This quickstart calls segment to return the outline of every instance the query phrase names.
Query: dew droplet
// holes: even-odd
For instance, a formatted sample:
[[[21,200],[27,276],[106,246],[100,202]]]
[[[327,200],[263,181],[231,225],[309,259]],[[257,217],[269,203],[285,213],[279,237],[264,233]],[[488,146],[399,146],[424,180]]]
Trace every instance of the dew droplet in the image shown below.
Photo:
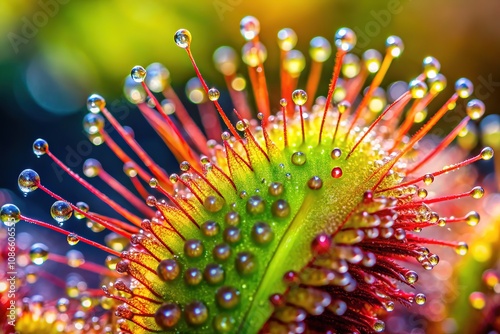
[[[481,158],[484,160],[489,160],[493,157],[494,153],[493,149],[489,147],[486,147],[482,149],[481,154]]]
[[[308,95],[307,97],[307,93],[304,90],[300,89],[296,89],[292,94],[292,99],[295,104],[299,106],[303,106],[307,101]]]
[[[383,332],[385,329],[385,323],[383,321],[379,320],[378,320],[374,323],[373,328],[375,331],[376,332]]]
[[[85,161],[83,165],[83,171],[84,175],[90,178],[92,178],[98,175],[102,168],[101,164],[98,160],[91,158],[86,160]]]
[[[423,180],[424,184],[428,185],[432,184],[434,180],[434,176],[431,174],[426,174],[423,176]]]
[[[485,111],[485,106],[483,102],[481,100],[477,99],[472,99],[467,103],[466,110],[467,114],[472,120],[476,120],[483,116]]]
[[[357,38],[355,33],[351,29],[343,27],[338,30],[337,31],[335,35],[335,44],[337,48],[345,52],[349,52],[353,49],[356,44]]]
[[[248,40],[249,41],[253,40],[260,32],[260,24],[259,20],[252,16],[245,16],[240,22],[240,31],[244,39]]]
[[[216,67],[219,72],[226,76],[231,76],[236,73],[237,68],[238,64],[238,57],[235,50],[228,46],[221,46],[214,52],[213,59]]]
[[[331,45],[327,39],[323,37],[319,36],[318,36],[311,39],[309,52],[311,57],[314,61],[322,63],[323,62],[324,62],[330,57],[331,53]]]
[[[220,91],[218,89],[214,88],[210,88],[208,91],[208,97],[210,101],[217,101],[220,97]]]
[[[248,42],[243,46],[242,51],[242,59],[244,63],[251,67],[256,67],[264,63],[267,58],[267,50],[264,45],[260,41],[255,44],[252,42]]]
[[[292,50],[287,52],[283,61],[283,69],[289,73],[292,78],[298,78],[305,67],[306,63],[304,55],[300,51],[296,50]]]
[[[176,44],[178,46],[185,49],[189,47],[191,43],[192,38],[191,34],[188,30],[184,29],[179,29],[174,35],[174,41]]]
[[[292,154],[291,161],[294,165],[299,166],[301,166],[305,164],[307,160],[306,154],[302,152],[299,151]]]
[[[438,93],[442,91],[446,88],[447,84],[447,80],[445,76],[440,73],[435,77],[428,80],[429,87],[430,91],[434,93]]]
[[[157,325],[161,328],[167,330],[172,328],[176,326],[182,316],[182,312],[180,308],[177,304],[173,303],[166,303],[159,307],[155,313],[154,318]]]
[[[13,204],[4,204],[0,209],[0,218],[4,225],[8,227],[14,226],[15,224],[19,222],[21,218],[21,214],[19,208]]]
[[[49,255],[49,251],[48,247],[44,244],[40,243],[36,243],[31,246],[30,251],[30,258],[33,263],[37,265],[41,265],[42,264],[47,260]]]
[[[172,281],[178,277],[180,272],[180,266],[176,260],[174,259],[165,259],[160,262],[157,267],[157,273],[159,278],[164,281]]]
[[[463,255],[467,254],[468,250],[468,245],[464,242],[459,242],[455,248],[456,253],[463,256]]]
[[[147,73],[145,68],[139,65],[135,66],[134,66],[131,71],[131,77],[135,82],[140,83],[144,82],[144,81],[146,77]]]
[[[277,40],[279,48],[284,51],[289,51],[293,49],[296,45],[297,41],[297,35],[293,29],[288,28],[284,28],[279,31],[277,35]]]
[[[466,223],[470,226],[475,226],[479,223],[480,219],[480,215],[475,211],[470,211],[466,216]]]
[[[87,109],[92,113],[98,113],[105,107],[106,103],[105,99],[101,96],[97,94],[93,94],[88,97],[87,102]]]
[[[342,169],[339,167],[334,167],[331,172],[331,176],[334,178],[338,178],[342,177],[343,173]]]
[[[18,178],[18,184],[19,188],[23,193],[27,193],[35,191],[40,183],[40,178],[38,174],[38,173],[31,169],[24,169],[20,174]]]
[[[423,63],[423,71],[428,79],[432,79],[436,77],[437,76],[439,72],[441,67],[440,63],[436,58],[431,56],[428,56],[424,58]]]
[[[341,157],[342,153],[341,149],[339,148],[334,148],[331,153],[331,158],[334,160],[339,159]]]
[[[369,72],[372,73],[377,73],[380,68],[382,60],[382,56],[380,52],[377,50],[373,49],[369,49],[364,52],[362,57],[365,65]]]
[[[424,97],[426,95],[428,88],[425,82],[416,79],[411,81],[410,82],[408,88],[411,94],[414,99],[420,99]]]
[[[236,124],[236,129],[239,131],[245,131],[248,127],[248,121],[244,120],[239,120]]]
[[[465,78],[461,78],[456,81],[455,86],[455,90],[459,97],[464,99],[469,97],[473,92],[474,87],[472,83],[469,79]]]
[[[402,39],[397,36],[389,36],[386,40],[386,47],[387,51],[389,51],[393,58],[394,57],[399,57],[404,49],[404,45]]]
[[[79,240],[78,236],[74,233],[71,233],[67,235],[67,240],[68,244],[72,246],[76,245],[79,241]]]
[[[471,197],[475,199],[479,199],[483,197],[484,195],[484,189],[478,185],[471,190]]]
[[[49,147],[47,141],[43,139],[39,138],[35,140],[33,144],[33,151],[36,156],[39,157],[47,153]]]
[[[323,182],[321,178],[317,176],[313,176],[308,182],[308,187],[313,190],[317,190],[322,188],[323,184]]]
[[[158,92],[158,93],[163,91],[168,87],[170,78],[170,73],[166,67],[162,63],[155,62],[146,67],[146,71],[147,75],[145,81],[149,89],[154,92]]]
[[[71,206],[68,202],[62,201],[58,201],[54,202],[51,207],[50,212],[53,219],[60,224],[61,224],[66,221],[72,216],[73,210]]]

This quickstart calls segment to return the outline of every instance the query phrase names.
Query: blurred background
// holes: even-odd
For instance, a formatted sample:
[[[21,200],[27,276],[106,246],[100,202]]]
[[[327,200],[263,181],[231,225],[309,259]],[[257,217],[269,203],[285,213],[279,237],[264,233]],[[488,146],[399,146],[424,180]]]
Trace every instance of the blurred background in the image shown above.
[[[212,59],[213,50],[222,45],[230,45],[239,51],[244,43],[239,31],[239,21],[246,15],[255,15],[261,22],[261,39],[267,48],[266,74],[271,91],[271,104],[276,110],[279,100],[278,51],[275,34],[282,28],[289,27],[298,33],[297,48],[307,56],[310,38],[320,35],[332,41],[335,31],[342,26],[350,27],[358,34],[358,46],[355,51],[359,55],[367,48],[383,50],[386,37],[393,34],[401,37],[405,43],[405,49],[401,57],[394,62],[382,86],[397,80],[409,81],[421,72],[421,60],[430,54],[440,60],[443,72],[448,78],[448,93],[441,93],[441,102],[451,94],[454,80],[467,76],[476,86],[475,96],[485,101],[487,114],[499,114],[500,100],[500,0],[418,0],[362,0],[270,1],[252,0],[169,1],[95,0],[2,0],[0,4],[0,140],[2,151],[0,186],[0,203],[14,201],[28,216],[47,217],[52,200],[40,192],[34,192],[26,201],[17,188],[17,176],[25,167],[37,170],[46,186],[73,202],[84,200],[92,207],[103,206],[67,176],[57,170],[46,156],[36,160],[30,148],[38,136],[48,141],[53,152],[79,173],[85,158],[97,157],[108,171],[121,171],[113,174],[118,179],[127,182],[118,159],[111,158],[107,148],[91,146],[83,133],[81,121],[86,112],[85,103],[88,95],[97,92],[105,97],[108,103],[121,113],[124,125],[133,125],[136,137],[158,163],[168,169],[175,169],[176,162],[135,108],[122,97],[123,82],[133,66],[161,62],[170,70],[172,86],[183,100],[187,100],[184,93],[185,83],[195,75],[185,52],[173,43],[173,33],[180,28],[188,28],[193,36],[192,51],[207,82],[223,90],[224,80],[214,67]],[[325,64],[320,94],[325,94],[334,60],[332,56]],[[71,230],[81,234],[88,229],[83,225],[71,220]],[[51,244],[52,249],[65,251],[68,247],[61,237],[61,243]],[[103,254],[88,253],[89,258],[101,262]],[[97,179],[95,185],[109,193],[109,189]],[[305,85],[307,66],[298,84]],[[452,128],[455,124],[450,123],[441,126]],[[40,238],[48,231],[39,230]],[[196,109],[187,102],[188,109]],[[27,226],[19,224],[19,231]]]

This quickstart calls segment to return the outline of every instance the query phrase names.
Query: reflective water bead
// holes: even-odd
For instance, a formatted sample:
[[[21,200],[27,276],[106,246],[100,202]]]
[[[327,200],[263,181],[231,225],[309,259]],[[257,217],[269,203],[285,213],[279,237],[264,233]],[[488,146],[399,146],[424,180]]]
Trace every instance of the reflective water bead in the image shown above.
[[[331,53],[331,45],[327,39],[323,37],[319,36],[318,36],[311,39],[309,52],[312,59],[317,62],[324,62],[330,57]]]
[[[161,328],[166,330],[175,327],[180,319],[181,319],[182,313],[180,308],[177,304],[173,303],[166,303],[159,307],[155,313],[154,318],[157,325]]]
[[[193,258],[200,257],[203,253],[204,249],[203,245],[201,241],[196,239],[192,239],[190,240],[186,240],[185,244],[184,245],[184,251],[187,256]]]
[[[315,237],[311,243],[311,249],[314,254],[321,255],[327,254],[329,252],[332,245],[332,240],[330,236],[328,234],[324,233],[320,233]]]
[[[155,196],[148,196],[146,200],[146,204],[150,207],[155,207],[157,203],[157,200]]]
[[[176,44],[178,46],[185,49],[189,47],[191,43],[192,38],[191,34],[188,30],[184,29],[179,29],[174,35],[174,41]]]
[[[70,218],[72,216],[73,210],[71,206],[68,202],[62,201],[58,201],[54,202],[51,207],[50,212],[53,219],[60,224],[64,222]]]
[[[251,234],[254,241],[259,244],[266,244],[272,241],[274,237],[274,233],[272,229],[267,223],[263,222],[258,222],[253,225]]]
[[[226,224],[230,225],[231,226],[235,226],[239,225],[240,221],[240,216],[237,212],[233,211],[231,211],[226,214],[224,219]]]
[[[224,309],[230,309],[234,308],[239,305],[240,299],[240,294],[239,290],[233,287],[229,286],[224,286],[220,288],[219,288],[216,293],[216,299],[219,306]]]
[[[103,117],[99,114],[98,114],[89,113],[84,116],[83,121],[83,125],[84,131],[88,134],[94,134],[99,133],[99,132],[104,126],[105,122]]]
[[[158,93],[163,91],[168,87],[170,78],[170,73],[166,67],[162,63],[155,62],[146,67],[146,71],[147,75],[145,81],[149,89],[154,92],[158,92]]]
[[[385,323],[383,321],[379,320],[378,320],[374,323],[373,328],[375,331],[376,332],[383,332],[385,329]]]
[[[304,70],[306,63],[304,55],[300,51],[296,50],[292,50],[287,52],[283,61],[283,68],[290,74],[293,79],[299,77],[300,73]]]
[[[163,260],[158,264],[157,269],[158,276],[161,280],[166,281],[171,281],[177,278],[180,272],[180,266],[176,260],[174,259],[166,259],[164,260]]]
[[[301,166],[305,164],[307,160],[306,154],[302,152],[299,151],[292,154],[291,161],[294,165]]]
[[[485,111],[485,105],[481,100],[477,99],[472,99],[467,103],[466,110],[467,114],[472,120],[476,120],[483,116],[483,115]]]
[[[251,196],[247,202],[246,207],[247,212],[251,214],[259,214],[263,212],[264,212],[266,204],[265,200],[262,197],[258,196]]]
[[[413,284],[417,282],[418,280],[418,274],[416,272],[412,271],[408,271],[405,275],[406,282],[409,284]]]
[[[97,94],[93,94],[88,97],[87,102],[87,109],[92,113],[98,113],[105,107],[106,103],[105,99],[101,96]]]
[[[218,264],[214,263],[206,265],[203,275],[203,276],[207,283],[211,285],[214,285],[222,283],[225,277],[225,274],[222,266]]]
[[[425,57],[422,64],[423,66],[423,71],[428,79],[431,79],[436,77],[439,72],[441,67],[440,63],[436,58],[431,56],[426,56],[428,57]]]
[[[484,195],[484,189],[478,185],[471,190],[471,197],[473,197],[475,199],[479,199],[483,197]]]
[[[323,182],[321,178],[317,176],[313,176],[308,182],[307,184],[310,189],[315,190],[321,189],[323,185]]]
[[[198,268],[187,268],[184,274],[184,280],[188,285],[192,285],[192,286],[200,284],[203,278],[203,276],[201,272]]]
[[[296,89],[298,90],[293,91],[292,95],[292,99],[295,104],[299,106],[303,106],[307,101],[308,95],[307,97],[307,93],[304,90],[300,89]]]
[[[465,78],[461,78],[456,81],[455,86],[455,90],[459,97],[464,98],[464,99],[469,97],[473,92],[473,88],[474,88],[472,83],[469,79]]]
[[[480,215],[475,211],[470,211],[466,216],[466,223],[470,226],[475,226],[479,223],[480,219]]]
[[[252,16],[245,16],[240,22],[240,31],[243,37],[248,41],[249,41],[255,38],[260,32],[260,24],[259,20]]]
[[[83,253],[77,250],[71,250],[66,253],[67,262],[68,266],[75,268],[79,267],[85,263],[85,261]]]
[[[67,235],[67,240],[68,244],[72,246],[76,245],[79,241],[78,235],[75,234],[75,233],[71,233]]]
[[[408,88],[411,94],[414,99],[419,99],[423,98],[426,94],[428,89],[426,84],[422,81],[418,80],[414,80],[410,81]]]
[[[492,148],[488,147],[486,147],[481,150],[481,158],[484,160],[489,160],[494,156],[494,152]]]
[[[4,225],[8,227],[14,226],[15,224],[19,222],[21,218],[21,214],[19,209],[16,205],[12,204],[4,204],[0,209],[0,218]]]
[[[142,83],[145,80],[147,73],[145,68],[139,65],[137,65],[133,67],[131,71],[131,77],[134,81],[138,83]]]
[[[423,180],[424,184],[428,185],[432,184],[434,180],[434,176],[431,174],[426,174],[423,176]]]
[[[289,28],[283,28],[278,32],[277,36],[277,40],[279,48],[284,51],[288,51],[292,50],[295,46],[297,42],[297,35],[293,29]]]
[[[272,203],[271,210],[271,212],[274,217],[283,218],[287,218],[290,214],[290,207],[287,201],[283,199],[280,199]]]
[[[34,191],[39,188],[38,187],[39,183],[40,185],[40,178],[38,174],[38,173],[31,169],[24,169],[20,174],[18,178],[18,185],[20,190],[24,193],[28,193]]]
[[[236,243],[240,241],[242,236],[241,234],[241,230],[239,228],[232,226],[230,226],[224,230],[223,235],[225,241],[232,244]]]
[[[49,250],[47,246],[45,244],[41,243],[36,243],[31,246],[30,251],[30,258],[33,263],[37,265],[40,265],[44,263],[48,258],[49,254]]]
[[[35,140],[33,144],[33,151],[36,156],[39,157],[47,153],[49,145],[48,144],[46,140],[39,138]]]
[[[242,51],[242,59],[244,63],[251,67],[256,67],[264,63],[267,58],[267,50],[263,44],[259,41],[255,46],[253,42],[248,42],[243,46]]]
[[[228,244],[224,243],[222,243],[215,246],[212,251],[213,258],[219,261],[225,261],[230,257],[231,253],[231,248]]]
[[[468,250],[468,246],[467,243],[463,242],[459,242],[455,247],[455,250],[458,255],[463,255],[467,254]]]
[[[193,326],[201,326],[207,321],[208,317],[208,309],[204,303],[200,301],[194,301],[185,306],[184,312],[187,323]]]
[[[240,275],[246,276],[251,274],[255,272],[257,268],[257,260],[254,255],[253,253],[246,251],[245,252],[241,252],[236,255],[235,264],[235,266]]]
[[[280,106],[285,107],[287,106],[287,100],[285,98],[281,98],[279,104],[280,102]]]
[[[57,311],[61,313],[67,312],[68,308],[69,308],[70,302],[67,298],[61,298],[57,300],[56,307]]]
[[[352,78],[356,77],[359,73],[361,69],[360,60],[358,56],[354,54],[350,53],[348,53],[343,58],[341,70],[343,75],[347,78]]]
[[[282,183],[276,182],[272,182],[269,186],[268,191],[270,195],[275,196],[279,196],[283,193],[284,189],[284,187]]]
[[[230,333],[234,328],[236,324],[236,322],[234,318],[228,315],[224,314],[217,314],[214,318],[213,322],[213,326],[217,333]]]
[[[446,88],[447,84],[447,80],[445,76],[440,73],[435,77],[428,80],[429,88],[432,93],[438,93],[442,91]]]
[[[213,58],[215,66],[219,72],[226,76],[230,76],[236,73],[237,68],[238,64],[238,56],[233,48],[226,46],[222,46],[217,49],[214,53]]]
[[[236,125],[236,129],[239,131],[245,131],[248,127],[248,122],[245,118],[245,120],[241,120],[237,121]]]
[[[201,227],[202,232],[205,236],[210,237],[214,236],[218,234],[220,230],[220,228],[219,224],[213,221],[207,221],[203,223]]]
[[[210,88],[208,91],[208,97],[210,101],[217,101],[220,97],[220,91],[218,89],[214,88]]]
[[[355,33],[351,29],[343,27],[338,30],[337,31],[335,35],[335,44],[337,48],[345,52],[349,52],[353,49],[356,44],[357,38]]]
[[[123,90],[124,95],[128,101],[132,103],[133,104],[139,104],[145,102],[147,97],[148,97],[146,92],[141,84],[133,80],[131,76],[127,76],[125,79]]]
[[[86,160],[85,161],[83,165],[83,172],[86,176],[90,178],[94,177],[98,175],[102,168],[102,167],[99,161],[95,159],[91,158]]]
[[[377,50],[373,49],[369,49],[364,52],[362,57],[366,67],[370,73],[377,73],[380,68],[382,60],[382,56],[380,52]]]
[[[389,36],[386,40],[386,48],[389,53],[393,56],[391,57],[399,57],[404,49],[404,45],[402,39],[397,36]]]
[[[229,140],[231,136],[229,132],[228,131],[224,131],[223,133],[222,131],[221,138],[224,142],[225,141]]]
[[[341,168],[339,167],[334,167],[331,172],[331,176],[334,178],[338,178],[342,177],[343,172]]]
[[[224,201],[225,200],[220,197],[211,195],[206,197],[203,203],[203,205],[207,211],[214,213],[215,213],[221,210],[224,205]]]

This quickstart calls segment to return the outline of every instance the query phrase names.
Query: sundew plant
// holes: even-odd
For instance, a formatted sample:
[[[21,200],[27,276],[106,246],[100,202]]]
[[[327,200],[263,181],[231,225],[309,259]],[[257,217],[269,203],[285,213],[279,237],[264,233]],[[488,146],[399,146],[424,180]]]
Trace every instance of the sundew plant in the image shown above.
[[[404,44],[398,36],[387,37],[384,53],[371,49],[358,56],[352,53],[357,37],[348,27],[338,29],[332,42],[319,36],[310,41],[309,58],[294,48],[298,37],[292,29],[279,30],[281,100],[270,101],[264,67],[268,51],[259,40],[260,23],[249,15],[241,20],[240,29],[245,42],[241,54],[248,71],[247,79],[238,73],[239,58],[235,50],[225,45],[216,50],[212,59],[228,85],[224,90],[209,86],[196,63],[191,48],[197,40],[185,28],[175,32],[174,43],[185,50],[197,77],[188,84],[188,97],[200,107],[201,125],[194,122],[169,83],[169,72],[161,63],[134,67],[125,84],[125,96],[134,103],[179,162],[179,172],[169,173],[154,161],[134,137],[107,109],[104,97],[93,93],[88,99],[84,127],[92,143],[105,146],[122,162],[131,186],[119,183],[112,175],[122,171],[106,171],[99,161],[88,158],[83,167],[84,178],[64,164],[44,139],[37,139],[33,145],[34,155],[49,159],[120,216],[119,220],[99,213],[85,203],[53,193],[33,169],[21,171],[18,181],[21,192],[43,191],[56,200],[50,210],[56,224],[23,215],[15,204],[4,204],[0,216],[7,228],[22,221],[54,230],[54,241],[64,238],[76,249],[65,255],[53,254],[45,244],[36,243],[27,251],[33,264],[42,265],[47,259],[94,273],[102,278],[102,288],[88,287],[70,274],[63,284],[61,296],[48,300],[24,291],[15,304],[15,330],[20,333],[361,333],[384,332],[386,313],[427,303],[421,288],[434,282],[419,281],[418,270],[431,270],[438,265],[441,247],[453,247],[459,255],[466,255],[469,246],[460,240],[444,240],[419,234],[423,230],[436,231],[444,226],[454,229],[456,223],[475,226],[480,220],[478,212],[439,211],[450,202],[483,197],[484,189],[477,185],[462,193],[448,186],[430,195],[426,189],[434,180],[480,160],[491,160],[494,150],[485,146],[478,155],[445,166],[433,163],[471,123],[481,117],[486,109],[482,101],[472,98],[473,84],[463,77],[454,81],[454,91],[441,107],[431,103],[448,85],[437,58],[426,57],[410,82],[399,81],[385,90],[380,86],[393,60],[403,54]],[[418,146],[447,113],[452,113],[458,104],[466,107],[467,115],[445,136],[428,148]],[[65,222],[72,217],[86,220],[92,231],[109,233],[104,244],[73,233]],[[317,96],[321,68],[333,52],[334,64],[327,96]],[[86,181],[99,176],[131,204],[124,207]],[[78,243],[87,243],[104,252],[102,263],[89,263],[78,250]],[[105,131],[107,121],[135,154],[131,156]],[[19,268],[18,287],[34,283],[32,274]],[[298,79],[306,64],[306,57],[311,61],[306,87],[298,87]],[[222,93],[230,95],[235,109],[224,111],[218,101]],[[5,332],[13,331],[7,316],[3,318]],[[2,307],[5,311],[10,305],[2,298]],[[423,122],[428,109],[431,117]],[[412,128],[420,122],[418,132]]]

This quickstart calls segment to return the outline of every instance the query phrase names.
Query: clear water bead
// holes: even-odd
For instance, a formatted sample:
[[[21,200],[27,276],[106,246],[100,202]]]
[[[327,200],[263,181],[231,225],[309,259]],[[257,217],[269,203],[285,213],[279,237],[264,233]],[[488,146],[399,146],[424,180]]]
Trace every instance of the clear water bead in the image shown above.
[[[317,62],[325,62],[331,55],[331,45],[329,41],[325,38],[320,36],[318,36],[311,39],[309,52],[312,59]]]
[[[40,182],[40,178],[38,174],[38,173],[31,169],[24,169],[20,174],[18,178],[18,184],[19,188],[24,194],[35,191],[37,189]]]
[[[291,50],[296,46],[297,42],[297,35],[293,29],[288,28],[284,28],[279,31],[277,35],[277,39],[279,48],[284,51],[289,51]]]
[[[4,204],[0,209],[0,218],[4,225],[8,227],[14,226],[17,222],[18,223],[21,217],[21,214],[19,209],[16,205],[12,204]]]
[[[47,153],[49,145],[48,144],[46,140],[39,138],[35,140],[33,144],[33,151],[36,156],[39,157]]]
[[[337,31],[335,35],[335,44],[337,48],[341,50],[346,52],[350,52],[355,46],[357,41],[357,37],[353,30],[344,27],[337,30]]]
[[[174,38],[174,40],[177,46],[178,46],[185,49],[189,48],[192,38],[191,33],[186,29],[180,29],[175,33]]]
[[[53,219],[60,224],[61,224],[66,221],[72,216],[73,210],[71,206],[68,202],[62,201],[55,201],[51,207],[50,212]]]
[[[239,61],[238,55],[234,49],[228,46],[222,46],[216,49],[213,55],[213,59],[216,69],[224,75],[226,76],[230,76],[236,73]]]
[[[164,91],[168,87],[170,79],[170,73],[166,67],[160,63],[156,62],[149,65],[146,69],[147,75],[145,79],[146,84],[151,91],[158,93]]]
[[[105,99],[101,96],[97,94],[93,94],[88,97],[87,102],[87,109],[92,113],[98,113],[105,107],[106,103]]]
[[[243,37],[248,41],[250,41],[254,39],[260,32],[260,23],[258,19],[252,16],[245,16],[240,22],[240,31]]]
[[[396,57],[400,56],[404,49],[404,45],[402,40],[400,37],[396,36],[389,36],[386,41],[386,48],[389,53],[393,56],[391,57]]]
[[[131,71],[131,76],[134,81],[138,83],[142,83],[145,79],[147,75],[146,69],[143,67],[139,65],[135,66],[134,66]]]

